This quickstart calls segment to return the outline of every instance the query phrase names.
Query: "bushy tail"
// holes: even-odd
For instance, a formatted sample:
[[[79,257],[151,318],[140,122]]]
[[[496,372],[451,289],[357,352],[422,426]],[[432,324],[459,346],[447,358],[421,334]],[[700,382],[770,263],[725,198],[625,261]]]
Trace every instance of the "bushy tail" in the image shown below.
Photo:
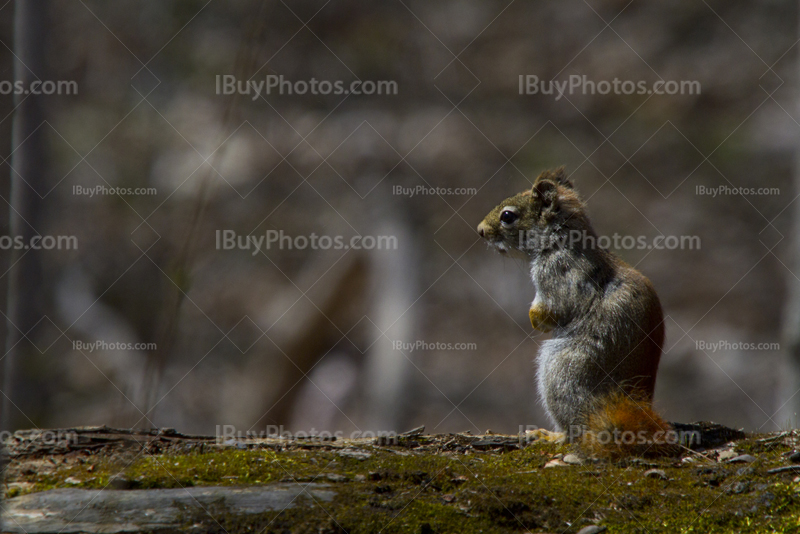
[[[670,424],[663,420],[653,409],[650,401],[619,391],[607,396],[594,411],[586,417],[586,426],[580,440],[580,445],[586,454],[594,457],[614,460],[631,456],[648,457],[677,456],[681,450],[677,434]]]

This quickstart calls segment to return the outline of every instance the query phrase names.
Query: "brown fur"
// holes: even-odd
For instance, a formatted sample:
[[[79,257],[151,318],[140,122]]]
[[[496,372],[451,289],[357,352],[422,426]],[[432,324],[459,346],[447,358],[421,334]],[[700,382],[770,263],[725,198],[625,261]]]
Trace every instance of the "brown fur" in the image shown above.
[[[674,429],[655,412],[650,402],[646,399],[636,399],[622,392],[616,392],[606,397],[600,405],[587,418],[587,427],[581,437],[580,446],[589,456],[614,460],[633,455],[643,457],[676,456],[681,452]]]

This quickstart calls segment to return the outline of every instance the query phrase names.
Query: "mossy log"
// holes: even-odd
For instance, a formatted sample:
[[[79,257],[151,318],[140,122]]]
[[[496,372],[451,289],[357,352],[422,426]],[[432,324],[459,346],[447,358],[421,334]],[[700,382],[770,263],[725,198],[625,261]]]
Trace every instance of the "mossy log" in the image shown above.
[[[592,525],[615,532],[800,532],[800,430],[752,436],[716,425],[702,424],[704,442],[679,458],[646,460],[634,458],[612,463],[585,458],[570,446],[550,440],[547,433],[531,436],[450,434],[425,435],[418,431],[392,438],[335,439],[255,438],[219,440],[209,436],[187,436],[168,429],[149,431],[114,430],[105,427],[17,432],[7,443],[4,532],[353,532],[577,532]]]

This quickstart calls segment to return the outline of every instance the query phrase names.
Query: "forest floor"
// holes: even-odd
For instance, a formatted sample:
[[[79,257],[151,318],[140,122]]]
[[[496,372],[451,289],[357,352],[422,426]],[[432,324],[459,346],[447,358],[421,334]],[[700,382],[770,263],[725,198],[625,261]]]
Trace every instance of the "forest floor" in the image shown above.
[[[419,429],[390,439],[224,439],[184,435],[169,429],[136,431],[96,427],[15,433],[7,443],[3,532],[310,532],[390,533],[527,532],[673,532],[800,532],[800,430],[749,436],[723,427],[706,427],[702,449],[688,450],[678,459],[630,459],[613,462],[583,458],[570,446],[548,439],[547,433],[523,436],[454,434],[424,435]]]

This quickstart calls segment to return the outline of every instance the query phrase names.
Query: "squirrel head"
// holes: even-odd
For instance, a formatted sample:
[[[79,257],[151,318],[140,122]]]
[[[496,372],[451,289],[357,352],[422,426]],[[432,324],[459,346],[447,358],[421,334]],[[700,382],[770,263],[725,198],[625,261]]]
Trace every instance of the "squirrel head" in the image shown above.
[[[556,237],[567,235],[571,230],[592,231],[585,212],[584,205],[562,167],[555,170],[542,172],[536,179],[531,189],[506,199],[493,209],[478,226],[477,230],[479,234],[502,253],[515,250],[534,255],[540,251],[553,246]]]

